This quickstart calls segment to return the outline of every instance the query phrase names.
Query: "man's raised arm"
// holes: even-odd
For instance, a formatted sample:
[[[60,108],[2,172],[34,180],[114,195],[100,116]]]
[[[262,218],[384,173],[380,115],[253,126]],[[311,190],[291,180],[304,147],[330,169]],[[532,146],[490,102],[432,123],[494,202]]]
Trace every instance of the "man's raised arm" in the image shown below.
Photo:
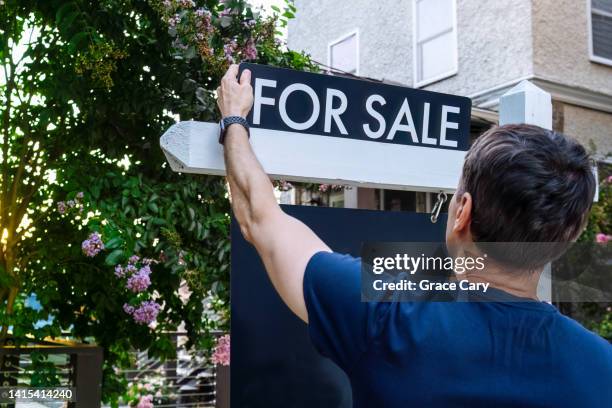
[[[246,240],[253,244],[262,259],[268,274],[275,288],[288,307],[299,317],[307,323],[308,318],[302,288],[305,269],[312,255],[320,251],[330,251],[329,247],[309,228],[298,220],[284,213],[276,202],[271,181],[258,161],[250,145],[246,129],[237,123],[227,127],[224,143],[224,154],[227,178],[230,188],[232,209]],[[218,104],[222,117],[235,116],[246,117],[253,105],[253,91],[250,84],[251,74],[249,70],[244,70],[238,82],[238,65],[232,65],[224,76],[218,89]]]

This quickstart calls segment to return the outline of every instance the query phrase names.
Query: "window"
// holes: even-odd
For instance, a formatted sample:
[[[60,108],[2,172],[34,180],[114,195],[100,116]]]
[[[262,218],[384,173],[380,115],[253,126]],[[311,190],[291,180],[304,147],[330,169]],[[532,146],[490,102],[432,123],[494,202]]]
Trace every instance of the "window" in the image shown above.
[[[589,38],[590,60],[597,62],[612,65],[612,0],[587,0],[589,5],[588,15],[589,21]]]
[[[416,210],[416,197],[417,193],[412,191],[385,190],[384,197],[384,209],[388,211],[412,211],[412,212]]]
[[[344,208],[345,204],[344,196],[344,192],[345,191],[341,190],[339,191],[335,191],[330,194],[329,199],[329,207],[340,208]]]
[[[328,51],[328,66],[335,69],[348,73],[358,75],[359,67],[359,42],[358,31],[354,31],[329,44]]]
[[[456,0],[413,0],[413,49],[414,87],[420,87],[444,79],[457,73],[457,33],[456,10]]]

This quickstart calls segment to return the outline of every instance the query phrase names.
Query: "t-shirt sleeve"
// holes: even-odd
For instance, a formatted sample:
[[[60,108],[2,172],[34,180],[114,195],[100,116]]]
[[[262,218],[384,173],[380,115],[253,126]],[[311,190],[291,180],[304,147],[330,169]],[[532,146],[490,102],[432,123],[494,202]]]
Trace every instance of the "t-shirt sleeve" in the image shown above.
[[[310,259],[305,271],[303,289],[308,315],[308,323],[310,338],[316,349],[348,372],[368,348],[370,343],[380,329],[382,319],[388,307],[386,303],[370,303],[361,301],[361,260],[351,256],[328,252],[318,252]]]

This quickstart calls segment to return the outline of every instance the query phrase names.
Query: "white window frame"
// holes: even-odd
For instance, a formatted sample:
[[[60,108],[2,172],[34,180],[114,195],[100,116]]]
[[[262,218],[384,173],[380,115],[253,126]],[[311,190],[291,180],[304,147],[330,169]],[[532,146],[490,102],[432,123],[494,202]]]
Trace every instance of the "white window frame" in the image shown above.
[[[336,69],[331,66],[332,62],[332,47],[338,44],[351,37],[351,36],[355,36],[356,44],[356,66],[355,75],[359,75],[360,69],[360,45],[359,30],[355,29],[343,35],[339,38],[335,40],[328,43],[327,56],[327,66],[331,69]]]
[[[588,31],[589,59],[594,62],[612,66],[612,60],[604,57],[598,56],[594,54],[593,45],[593,37],[592,16],[593,12],[600,15],[606,16],[612,18],[612,13],[597,9],[593,10],[592,5],[592,0],[587,0],[587,9]]]
[[[420,61],[418,57],[418,47],[419,41],[417,39],[418,32],[417,27],[418,18],[417,13],[417,3],[420,1],[428,1],[426,0],[412,0],[412,17],[413,22],[412,26],[413,68],[413,88],[419,88],[434,83],[453,76],[458,73],[458,62],[457,17],[457,7],[456,0],[451,0],[452,4],[452,27],[451,31],[453,39],[453,51],[454,68],[437,76],[424,80],[419,81],[418,79],[419,65]],[[432,36],[431,36],[419,42],[428,41],[444,34],[446,34],[450,31],[445,31]]]

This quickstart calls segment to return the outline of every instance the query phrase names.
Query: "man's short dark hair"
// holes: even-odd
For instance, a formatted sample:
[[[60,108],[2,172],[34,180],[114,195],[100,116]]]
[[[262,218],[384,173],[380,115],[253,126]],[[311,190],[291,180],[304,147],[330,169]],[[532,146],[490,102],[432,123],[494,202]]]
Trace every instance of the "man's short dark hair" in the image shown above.
[[[592,162],[583,146],[563,134],[531,125],[520,124],[493,127],[477,139],[467,154],[458,193],[470,192],[473,202],[471,231],[475,242],[571,242],[579,236],[585,226],[592,203],[596,186],[596,181],[592,171]],[[552,254],[538,254],[543,265],[556,256]],[[501,257],[513,258],[517,254],[500,254]]]

